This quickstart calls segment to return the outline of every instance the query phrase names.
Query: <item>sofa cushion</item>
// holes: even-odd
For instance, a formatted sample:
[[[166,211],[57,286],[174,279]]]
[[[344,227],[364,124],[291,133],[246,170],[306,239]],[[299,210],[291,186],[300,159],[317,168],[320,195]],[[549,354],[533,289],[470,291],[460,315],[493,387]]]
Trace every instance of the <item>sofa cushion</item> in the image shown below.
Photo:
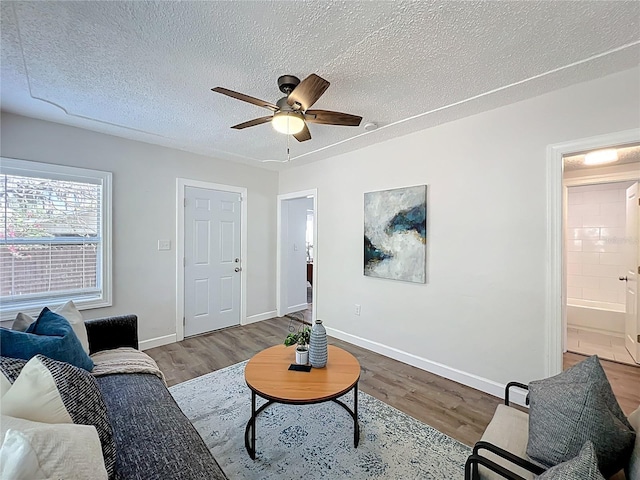
[[[0,329],[0,349],[5,356],[28,360],[38,354],[44,355],[52,359],[66,362],[89,371],[93,368],[93,363],[85,351],[68,321],[63,317],[51,311],[45,307],[35,322],[29,326],[26,332],[15,331],[4,328]]]
[[[115,474],[119,480],[130,479],[161,480],[176,478],[183,480],[218,479],[226,478],[196,430],[182,412],[160,378],[149,374],[114,374],[96,378],[103,395],[112,424],[116,446],[116,457]]]
[[[66,319],[71,326],[79,340],[85,352],[89,355],[89,348],[87,330],[82,315],[77,309],[73,301],[69,301],[64,304],[52,310]],[[12,330],[24,332],[37,320],[26,314],[21,312],[17,314],[12,326]]]
[[[621,409],[615,397],[598,357],[594,355],[556,376],[530,383],[529,439],[526,453],[532,458],[548,468],[576,457],[585,443],[590,440],[594,445],[601,473],[608,477],[625,467],[634,445],[635,433]]]
[[[593,444],[589,441],[587,441],[576,457],[551,468],[536,478],[540,480],[605,480],[601,474],[598,467],[598,462]]]
[[[481,440],[491,443],[508,451],[521,458],[528,459],[526,452],[528,437],[528,414],[512,407],[500,404],[497,408],[491,421],[485,430]],[[534,475],[527,470],[517,466],[493,453],[483,450],[482,456],[510,470],[528,480],[533,479]],[[504,477],[480,465],[478,472],[482,480],[503,480]]]
[[[0,438],[4,439],[0,452],[0,478],[23,479],[27,480],[39,478],[89,480],[107,480],[107,474],[102,455],[100,440],[94,426],[67,424],[51,424],[36,422],[2,415]]]
[[[37,355],[25,364],[19,375],[2,398],[0,405],[0,411],[4,415],[45,423],[71,423],[95,426],[100,440],[104,463],[110,477],[114,469],[115,459],[115,449],[112,430],[100,389],[92,375],[84,370],[63,362],[54,361],[41,355]]]

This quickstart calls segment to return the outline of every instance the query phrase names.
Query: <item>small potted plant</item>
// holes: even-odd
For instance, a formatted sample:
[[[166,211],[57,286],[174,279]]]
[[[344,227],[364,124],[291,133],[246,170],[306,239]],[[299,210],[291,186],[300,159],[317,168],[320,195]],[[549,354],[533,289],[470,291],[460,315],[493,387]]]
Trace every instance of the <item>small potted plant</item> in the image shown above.
[[[287,346],[297,344],[296,351],[296,363],[301,364],[308,364],[308,347],[310,339],[311,329],[303,324],[299,327],[298,331],[289,333],[285,339],[284,344]]]

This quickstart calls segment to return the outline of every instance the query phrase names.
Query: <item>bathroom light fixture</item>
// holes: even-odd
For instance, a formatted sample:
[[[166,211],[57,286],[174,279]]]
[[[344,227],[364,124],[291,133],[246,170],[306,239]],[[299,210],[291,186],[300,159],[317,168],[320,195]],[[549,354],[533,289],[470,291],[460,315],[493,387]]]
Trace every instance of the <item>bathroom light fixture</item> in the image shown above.
[[[272,122],[271,122],[274,129],[280,133],[291,135],[297,134],[302,131],[305,125],[302,114],[295,112],[280,111],[273,114]]]
[[[600,150],[592,152],[586,154],[583,163],[585,165],[598,165],[610,163],[617,161],[618,159],[617,151],[614,149],[608,149],[604,150]]]

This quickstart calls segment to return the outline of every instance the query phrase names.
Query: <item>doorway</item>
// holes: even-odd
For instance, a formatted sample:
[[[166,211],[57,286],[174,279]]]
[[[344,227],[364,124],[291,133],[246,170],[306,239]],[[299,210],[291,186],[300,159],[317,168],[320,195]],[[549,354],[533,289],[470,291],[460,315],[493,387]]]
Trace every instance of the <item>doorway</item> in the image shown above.
[[[278,196],[277,207],[277,316],[283,316],[292,315],[299,320],[310,323],[316,318],[318,254],[317,243],[317,191],[313,189]]]
[[[563,155],[563,235],[564,239],[563,270],[564,351],[586,355],[597,355],[602,359],[633,365],[640,363],[637,340],[639,331],[637,269],[640,264],[638,244],[638,216],[640,212],[637,193],[640,176],[640,146],[626,144]]]
[[[246,188],[182,179],[178,179],[177,212],[177,315],[176,319],[177,341],[183,340],[185,336],[192,336],[243,323],[245,317],[246,265]]]
[[[640,132],[637,128],[623,131],[551,145],[547,146],[546,165],[547,215],[546,228],[547,237],[546,260],[546,300],[545,313],[546,349],[545,376],[549,377],[562,372],[566,349],[566,301],[567,295],[564,277],[566,269],[566,253],[564,233],[566,196],[566,187],[563,183],[563,158],[571,154],[607,148],[613,146],[640,144]],[[626,177],[621,178],[615,167],[608,167],[607,171],[600,176],[611,182],[630,180]]]

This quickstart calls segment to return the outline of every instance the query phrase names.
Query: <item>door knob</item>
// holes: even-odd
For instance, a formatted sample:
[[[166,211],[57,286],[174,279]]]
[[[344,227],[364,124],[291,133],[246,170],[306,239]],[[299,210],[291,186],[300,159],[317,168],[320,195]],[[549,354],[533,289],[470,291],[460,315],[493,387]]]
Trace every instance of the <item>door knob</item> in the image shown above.
[[[234,262],[237,263],[241,262],[240,261],[240,259],[239,258],[235,258]]]
[[[237,267],[233,270],[236,272],[240,272],[241,270],[241,268],[239,267]]]
[[[622,281],[628,281],[628,277],[624,276],[626,277],[621,277],[623,276],[619,277],[619,280]]]

